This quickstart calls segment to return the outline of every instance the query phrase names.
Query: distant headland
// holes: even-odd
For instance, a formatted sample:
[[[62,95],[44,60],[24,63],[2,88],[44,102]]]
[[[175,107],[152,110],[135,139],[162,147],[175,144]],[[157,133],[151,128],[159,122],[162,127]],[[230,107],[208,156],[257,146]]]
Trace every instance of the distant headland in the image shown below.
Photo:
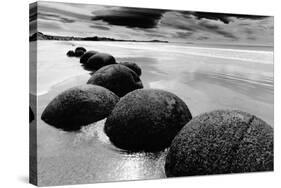
[[[29,41],[46,40],[53,40],[70,41],[110,41],[127,42],[153,42],[168,43],[168,41],[156,40],[128,40],[118,39],[103,37],[94,36],[92,37],[83,37],[65,36],[57,36],[44,34],[41,32],[36,32],[29,37]]]

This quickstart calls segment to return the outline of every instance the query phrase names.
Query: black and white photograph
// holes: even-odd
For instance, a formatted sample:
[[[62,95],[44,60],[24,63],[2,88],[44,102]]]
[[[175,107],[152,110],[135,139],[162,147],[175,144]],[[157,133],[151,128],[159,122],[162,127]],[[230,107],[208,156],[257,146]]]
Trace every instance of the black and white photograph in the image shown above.
[[[29,182],[39,186],[48,186],[159,179],[196,176],[231,174],[274,171],[273,137],[274,129],[274,19],[273,15],[243,14],[197,11],[188,10],[188,6],[178,10],[56,2],[41,1],[29,4],[29,48],[30,64],[29,115],[30,149]]]

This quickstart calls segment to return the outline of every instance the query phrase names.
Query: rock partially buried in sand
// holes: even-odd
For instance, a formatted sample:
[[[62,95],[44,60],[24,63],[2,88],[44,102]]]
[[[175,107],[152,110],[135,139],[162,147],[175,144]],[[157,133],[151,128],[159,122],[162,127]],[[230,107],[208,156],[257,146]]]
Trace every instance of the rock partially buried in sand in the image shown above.
[[[96,53],[95,55],[91,56],[88,60],[86,64],[84,64],[85,68],[87,68],[89,70],[94,70],[94,71],[98,70],[103,67],[108,65],[115,64],[116,64],[115,58],[111,55],[104,53]]]
[[[105,124],[104,130],[112,143],[117,147],[131,151],[159,151],[164,149],[169,146],[173,138],[184,125],[191,120],[192,116],[186,104],[177,96],[169,92],[161,90],[151,89],[138,89],[124,96],[117,104],[110,115],[108,117]]]
[[[88,85],[84,85],[69,89],[60,94],[51,101],[47,106],[42,114],[41,119],[47,123],[57,128],[60,128],[66,131],[72,131],[79,130],[83,126],[98,121],[107,117],[112,110],[119,99],[116,95],[107,89],[99,86]]]
[[[75,53],[77,51],[83,51],[85,54],[86,50],[84,47],[78,47],[75,49]]]
[[[92,76],[88,81],[87,84],[89,84],[98,85],[106,88],[113,92],[120,97],[121,97],[130,92],[137,89],[143,88],[142,82],[135,72],[125,66],[118,64],[114,64],[116,65],[109,65],[102,68],[95,72]]]
[[[86,49],[82,47],[77,47],[75,50],[75,56],[77,57],[81,57],[86,51]]]
[[[75,57],[81,57],[84,53],[84,51],[80,50],[76,50],[75,53]]]
[[[69,57],[74,57],[75,56],[75,52],[73,50],[69,50],[66,55]]]
[[[86,52],[81,56],[80,61],[81,64],[86,64],[89,58],[99,52],[96,51],[88,51]]]
[[[32,122],[34,119],[34,114],[30,106],[29,109],[29,122]]]
[[[142,70],[141,72],[141,68],[135,63],[129,62],[122,62],[118,64],[121,64],[129,68],[135,72],[138,76],[141,76]]]
[[[265,171],[273,171],[273,129],[267,123],[253,115],[239,111],[220,110],[200,115],[192,119],[178,134],[173,141],[166,159],[165,170],[167,177],[172,177],[198,175],[220,174]]]

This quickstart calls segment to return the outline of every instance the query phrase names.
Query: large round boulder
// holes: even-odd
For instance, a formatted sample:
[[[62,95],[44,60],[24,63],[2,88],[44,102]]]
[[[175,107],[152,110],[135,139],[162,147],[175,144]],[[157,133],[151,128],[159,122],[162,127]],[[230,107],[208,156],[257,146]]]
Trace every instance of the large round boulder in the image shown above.
[[[267,123],[255,116],[241,111],[219,110],[200,115],[194,118],[186,125],[182,129],[172,142],[170,149],[166,158],[165,169],[167,177],[189,176],[196,175],[223,174],[230,173],[252,172],[263,171],[273,171],[273,128],[267,124]]]
[[[106,120],[104,130],[112,143],[116,146],[123,149],[131,151],[159,151],[164,149],[169,146],[173,138],[184,125],[191,120],[192,116],[186,104],[178,97],[170,92],[154,89],[138,89],[122,97]]]
[[[95,51],[91,50],[92,51],[88,51],[83,54],[80,58],[80,63],[82,64],[86,64],[89,58],[99,52]]]
[[[91,56],[88,60],[86,64],[84,64],[85,68],[89,69],[87,70],[91,70],[95,71],[105,66],[113,64],[116,64],[115,58],[112,55],[104,53],[96,53],[95,55]]]
[[[138,76],[141,76],[142,72],[140,67],[135,63],[131,62],[121,62],[119,63],[129,68],[135,72]]]
[[[116,65],[109,65],[102,68],[95,72],[88,81],[87,84],[99,85],[106,88],[110,90],[120,97],[121,97],[130,92],[137,89],[143,88],[142,82],[141,81],[137,74],[133,71],[125,66],[118,64],[114,64]]]
[[[81,127],[100,120],[106,118],[112,110],[119,99],[114,93],[105,88],[99,86],[87,85],[83,85],[66,90],[53,99],[47,106],[43,112],[41,119],[47,123],[57,128],[60,128],[67,131],[72,131],[79,130]]]

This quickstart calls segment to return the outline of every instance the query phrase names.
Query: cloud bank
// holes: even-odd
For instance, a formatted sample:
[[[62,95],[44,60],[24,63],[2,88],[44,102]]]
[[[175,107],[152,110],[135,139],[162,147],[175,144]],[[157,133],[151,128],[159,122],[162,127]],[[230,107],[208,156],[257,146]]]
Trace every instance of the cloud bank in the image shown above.
[[[31,7],[30,12],[30,26],[31,32],[35,31],[36,26],[38,26],[38,30],[50,34],[77,36],[101,36],[122,39],[149,40],[155,39],[173,42],[224,43],[239,44],[262,45],[273,45],[273,17],[260,15],[246,15],[222,13],[199,12],[170,10],[150,9],[109,6],[63,3],[48,2],[39,2],[37,7]]]

